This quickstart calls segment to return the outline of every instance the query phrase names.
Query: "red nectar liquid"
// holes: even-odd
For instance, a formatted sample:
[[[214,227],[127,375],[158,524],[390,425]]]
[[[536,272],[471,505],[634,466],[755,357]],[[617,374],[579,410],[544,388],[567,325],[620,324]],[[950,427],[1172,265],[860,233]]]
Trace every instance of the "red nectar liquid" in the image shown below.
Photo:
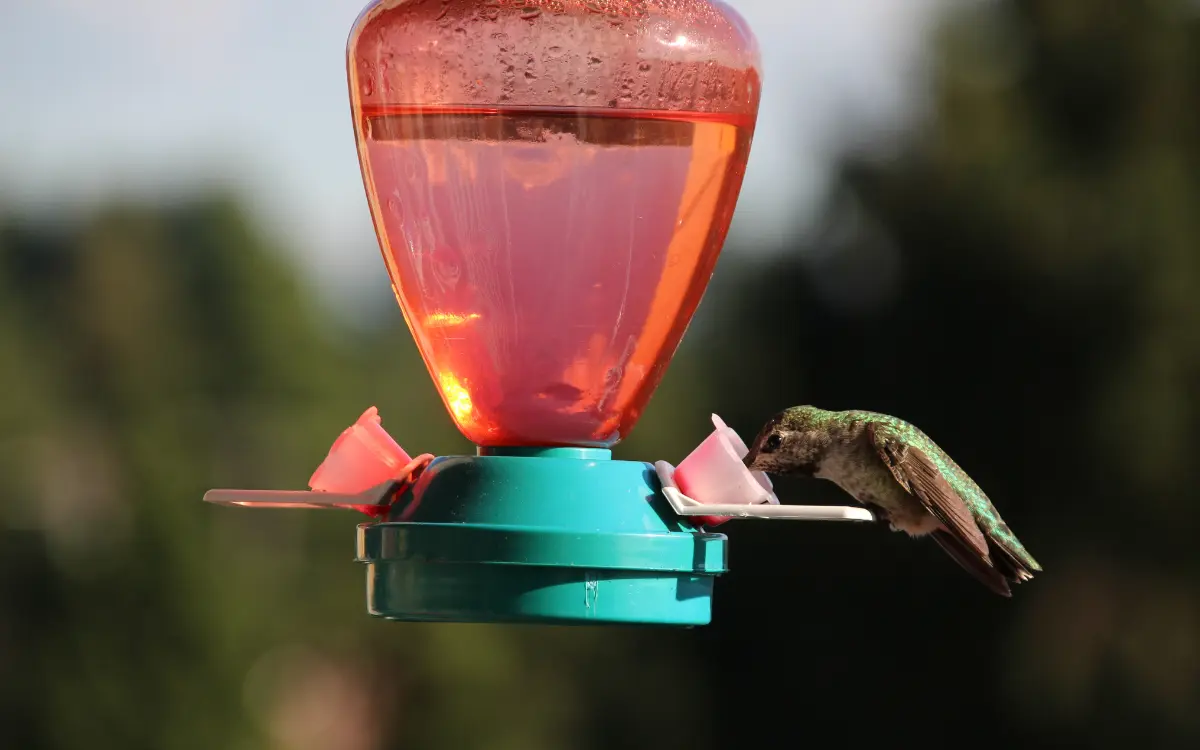
[[[623,110],[361,107],[361,157],[370,206],[392,283],[410,328],[452,418],[466,437],[481,446],[612,446],[631,430],[658,384],[710,279],[740,188],[752,136],[752,120],[741,116]]]

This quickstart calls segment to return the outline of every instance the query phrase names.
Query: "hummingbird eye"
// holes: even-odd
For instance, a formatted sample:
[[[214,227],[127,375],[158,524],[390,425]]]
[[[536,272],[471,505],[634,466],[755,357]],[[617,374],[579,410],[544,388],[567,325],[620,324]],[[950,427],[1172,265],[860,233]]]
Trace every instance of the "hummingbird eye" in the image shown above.
[[[777,433],[772,433],[766,440],[761,448],[761,452],[769,453],[775,451],[781,446],[783,441],[781,435]]]

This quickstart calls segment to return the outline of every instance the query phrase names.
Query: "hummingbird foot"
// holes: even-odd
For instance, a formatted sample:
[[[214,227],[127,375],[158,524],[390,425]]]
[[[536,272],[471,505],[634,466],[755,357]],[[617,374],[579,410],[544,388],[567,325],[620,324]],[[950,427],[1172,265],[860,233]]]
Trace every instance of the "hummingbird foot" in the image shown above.
[[[876,522],[886,524],[894,531],[897,530],[892,522],[888,513],[883,507],[874,503],[867,502],[863,502],[864,507],[870,511],[875,516]]]

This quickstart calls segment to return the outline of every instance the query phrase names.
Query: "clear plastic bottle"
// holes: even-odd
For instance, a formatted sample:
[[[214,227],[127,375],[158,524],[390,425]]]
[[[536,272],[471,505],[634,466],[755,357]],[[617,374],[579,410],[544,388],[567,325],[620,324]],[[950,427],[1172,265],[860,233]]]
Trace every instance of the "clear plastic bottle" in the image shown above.
[[[744,21],[725,4],[706,0],[376,0],[363,11],[349,39],[348,58],[353,116],[369,206],[397,299],[445,404],[461,432],[478,446],[611,446],[628,434],[657,386],[706,288],[728,229],[743,177],[758,110],[761,74],[757,44]]]

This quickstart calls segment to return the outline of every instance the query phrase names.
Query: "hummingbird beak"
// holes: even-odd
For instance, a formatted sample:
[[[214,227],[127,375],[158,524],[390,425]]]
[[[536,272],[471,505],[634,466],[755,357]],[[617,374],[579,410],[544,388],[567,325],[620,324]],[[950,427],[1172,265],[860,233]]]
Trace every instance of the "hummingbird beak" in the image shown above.
[[[743,462],[747,469],[752,471],[757,470],[755,466],[758,456],[758,451],[752,450],[744,457]]]

